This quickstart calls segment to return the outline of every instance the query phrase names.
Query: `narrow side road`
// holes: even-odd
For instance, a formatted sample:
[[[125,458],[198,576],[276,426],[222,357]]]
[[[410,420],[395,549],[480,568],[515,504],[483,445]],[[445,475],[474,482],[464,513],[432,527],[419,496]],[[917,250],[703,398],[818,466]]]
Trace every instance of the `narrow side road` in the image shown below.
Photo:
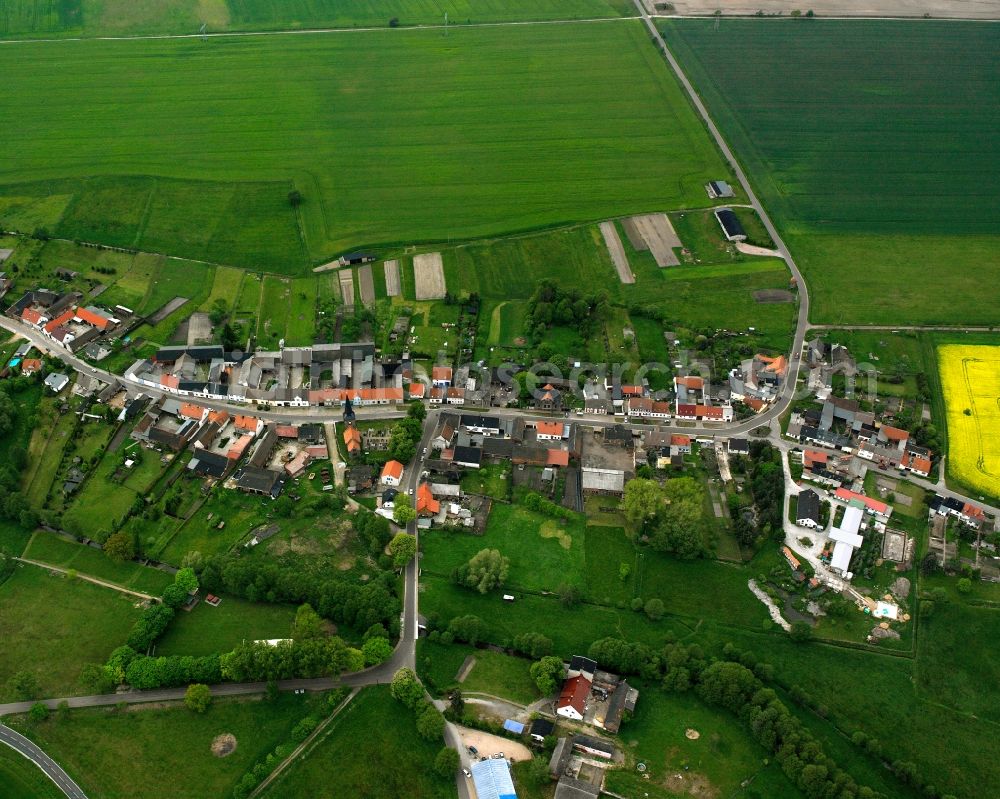
[[[31,761],[42,770],[49,779],[70,799],[87,799],[86,793],[70,778],[68,774],[41,749],[27,738],[4,725],[0,724],[0,741]],[[2,786],[0,786],[0,793],[2,793]]]

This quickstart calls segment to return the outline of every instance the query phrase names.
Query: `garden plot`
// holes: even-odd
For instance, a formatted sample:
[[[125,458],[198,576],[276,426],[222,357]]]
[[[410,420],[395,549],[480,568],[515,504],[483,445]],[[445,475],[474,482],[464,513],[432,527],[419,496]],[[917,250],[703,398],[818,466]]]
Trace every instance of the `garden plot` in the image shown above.
[[[627,222],[634,226],[636,232],[646,245],[642,250],[649,249],[659,267],[677,266],[680,262],[672,249],[683,246],[665,213],[632,216]],[[626,225],[626,232],[635,247],[633,234]]]
[[[339,280],[342,299],[347,309],[353,309],[355,302],[355,297],[353,271],[352,269],[344,269],[338,273]]]
[[[422,300],[443,299],[446,293],[446,284],[441,253],[435,252],[414,256],[413,261],[415,284],[415,299]]]
[[[623,284],[635,284],[635,277],[632,271],[616,228],[613,222],[605,221],[600,224],[600,230],[613,263],[620,279]]]
[[[374,282],[371,264],[366,264],[358,268],[359,285],[362,303],[366,307],[371,307],[375,301],[375,291]]]
[[[386,293],[388,297],[400,296],[401,292],[400,269],[400,265],[398,260],[389,260],[384,263],[384,268],[386,288]]]

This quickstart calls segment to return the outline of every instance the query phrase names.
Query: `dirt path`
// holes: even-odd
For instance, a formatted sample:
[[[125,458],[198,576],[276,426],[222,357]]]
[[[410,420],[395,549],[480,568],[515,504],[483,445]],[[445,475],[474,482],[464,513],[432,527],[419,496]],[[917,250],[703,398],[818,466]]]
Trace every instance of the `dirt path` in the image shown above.
[[[635,278],[628,261],[621,241],[614,223],[610,221],[601,222],[599,227],[610,256],[620,279],[623,284],[635,284]]]
[[[446,293],[446,284],[441,253],[436,252],[414,256],[413,260],[415,284],[415,296],[417,300],[442,299]]]
[[[398,260],[390,260],[385,262],[383,266],[385,275],[386,291],[388,297],[401,296],[400,267]]]
[[[676,266],[680,263],[673,249],[683,245],[677,236],[668,217],[664,213],[635,216],[631,218],[639,234],[651,252],[658,266],[662,268],[672,266]]]
[[[358,268],[358,276],[361,300],[365,307],[370,307],[374,305],[375,299],[375,292],[372,268],[372,264],[366,264]]]
[[[748,244],[744,242],[735,242],[738,251],[744,254],[758,256],[781,257],[780,253],[774,250],[766,248]]]
[[[76,578],[103,587],[146,600],[153,601],[160,601],[157,597],[141,592],[129,589],[122,586],[93,577],[82,573],[76,572]],[[20,557],[17,560],[51,571],[57,572],[66,575],[70,570],[67,569],[31,559]]]

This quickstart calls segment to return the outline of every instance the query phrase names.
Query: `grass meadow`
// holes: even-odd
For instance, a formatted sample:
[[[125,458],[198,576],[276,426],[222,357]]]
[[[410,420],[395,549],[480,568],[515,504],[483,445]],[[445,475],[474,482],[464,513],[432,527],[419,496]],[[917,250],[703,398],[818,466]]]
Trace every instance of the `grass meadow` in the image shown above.
[[[14,673],[25,670],[35,674],[42,695],[49,697],[85,692],[78,682],[82,666],[87,663],[104,663],[112,650],[123,643],[140,612],[131,599],[111,589],[53,574],[33,565],[22,565],[0,587],[0,680],[0,696],[12,700],[17,697],[7,696],[6,683]]]
[[[811,293],[813,322],[866,324],[991,324],[998,321],[1000,212],[984,175],[996,174],[998,137],[982,135],[1000,122],[1000,74],[994,54],[1000,44],[1000,30],[989,24],[913,21],[731,20],[718,27],[708,20],[672,20],[661,23],[668,41],[737,153],[805,275]]]
[[[227,596],[217,608],[200,601],[191,611],[178,613],[165,634],[156,644],[156,655],[182,655],[201,656],[214,653],[230,651],[244,640],[286,638],[290,636],[295,609],[291,606],[249,602]]]
[[[0,168],[0,198],[20,203],[54,194],[73,198],[46,222],[58,234],[293,275],[347,248],[461,239],[655,209],[705,205],[704,182],[729,172],[638,21],[462,29],[445,38],[439,31],[359,31],[348,34],[177,40],[40,42],[0,52],[0,70],[6,77],[7,114],[20,122],[0,130],[0,147],[16,155]],[[286,197],[294,185],[305,201],[293,210]]]
[[[148,797],[152,799],[194,799],[229,796],[236,783],[255,762],[286,740],[293,726],[321,701],[317,696],[284,693],[274,700],[216,700],[204,715],[196,714],[179,704],[172,707],[135,706],[124,711],[109,708],[73,710],[66,719],[54,717],[44,723],[29,725],[23,719],[16,722],[19,730],[33,739],[77,781],[90,797]],[[234,735],[237,741],[236,750],[222,759],[211,753],[212,740],[224,732]]]
[[[321,798],[364,796],[368,799],[393,799],[404,796],[414,799],[447,799],[455,795],[454,779],[440,777],[430,766],[441,746],[440,742],[428,741],[417,734],[414,715],[392,698],[387,685],[365,688],[344,708],[310,748],[289,767],[262,795],[267,799],[288,799],[306,796]]]

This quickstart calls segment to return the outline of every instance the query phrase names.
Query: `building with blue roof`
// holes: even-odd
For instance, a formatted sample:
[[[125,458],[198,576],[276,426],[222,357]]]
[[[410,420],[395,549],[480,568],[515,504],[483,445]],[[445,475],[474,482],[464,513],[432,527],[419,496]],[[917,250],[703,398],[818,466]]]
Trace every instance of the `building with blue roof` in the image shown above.
[[[478,799],[517,799],[507,759],[491,759],[473,764],[471,769]]]

